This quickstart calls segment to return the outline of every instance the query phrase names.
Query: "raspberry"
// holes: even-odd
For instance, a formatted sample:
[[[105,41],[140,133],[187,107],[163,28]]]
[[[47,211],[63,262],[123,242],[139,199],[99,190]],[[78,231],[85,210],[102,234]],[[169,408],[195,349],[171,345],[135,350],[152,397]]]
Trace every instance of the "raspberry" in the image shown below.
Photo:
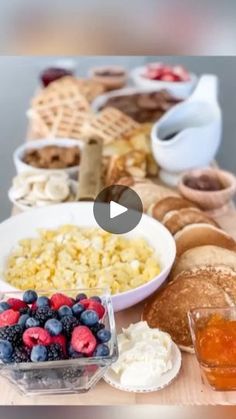
[[[26,330],[23,334],[23,341],[26,346],[30,348],[37,345],[43,345],[45,346],[51,344],[51,337],[49,333],[44,329],[40,327],[34,327]]]
[[[80,304],[84,306],[86,310],[94,310],[98,315],[100,320],[104,315],[105,313],[105,309],[102,304],[94,300],[89,299],[85,299],[80,301]]]
[[[13,363],[14,362],[17,363],[26,362],[30,362],[30,353],[31,353],[30,349],[23,346],[22,346],[15,348],[15,349],[11,359]]]
[[[51,342],[54,344],[59,344],[62,348],[63,352],[65,356],[67,355],[66,344],[66,339],[64,335],[61,334],[57,336],[51,336]]]
[[[94,336],[88,327],[84,326],[77,326],[73,331],[72,336],[71,345],[74,350],[78,352],[83,353],[89,356],[93,353],[95,349],[97,344],[96,340]]]
[[[17,323],[19,319],[20,315],[20,313],[13,310],[14,309],[9,309],[0,314],[0,327],[13,325]]]
[[[48,355],[48,361],[53,361],[60,360],[64,359],[64,356],[62,348],[60,344],[59,344],[53,343],[55,344],[52,344],[47,347]]]
[[[22,334],[23,330],[21,326],[17,324],[16,325],[8,326],[6,326],[0,329],[0,339],[5,340],[6,340],[11,343],[12,343],[13,346],[17,346],[22,343]]]
[[[63,328],[63,333],[69,340],[71,337],[71,335],[74,328],[79,325],[79,322],[75,317],[71,316],[64,316],[61,320],[61,321]]]
[[[53,310],[58,310],[61,306],[66,305],[70,307],[72,307],[74,303],[72,299],[65,295],[60,293],[55,293],[51,298],[51,308],[55,309]]]
[[[22,309],[28,308],[28,305],[23,301],[19,299],[13,298],[9,298],[7,301],[7,302],[11,308],[12,309],[15,311],[20,311],[18,310]]]
[[[40,326],[44,326],[47,320],[54,318],[57,318],[57,314],[56,311],[47,306],[44,306],[37,308],[33,316],[40,322]]]

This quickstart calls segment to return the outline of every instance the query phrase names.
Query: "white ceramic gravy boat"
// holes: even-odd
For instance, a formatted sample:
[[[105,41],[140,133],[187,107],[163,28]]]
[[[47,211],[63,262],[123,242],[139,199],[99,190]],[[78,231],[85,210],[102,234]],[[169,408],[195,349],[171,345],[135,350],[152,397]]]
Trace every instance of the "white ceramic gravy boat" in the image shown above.
[[[152,143],[152,149],[154,157],[161,168],[160,176],[164,182],[173,186],[177,184],[180,176],[181,172],[191,169],[207,166],[211,163],[215,156],[220,145],[222,129],[222,121],[221,110],[217,101],[218,87],[218,78],[214,75],[205,75],[200,78],[198,85],[192,95],[186,101],[175,106],[162,117],[153,127],[151,135]],[[171,139],[164,139],[169,137]]]

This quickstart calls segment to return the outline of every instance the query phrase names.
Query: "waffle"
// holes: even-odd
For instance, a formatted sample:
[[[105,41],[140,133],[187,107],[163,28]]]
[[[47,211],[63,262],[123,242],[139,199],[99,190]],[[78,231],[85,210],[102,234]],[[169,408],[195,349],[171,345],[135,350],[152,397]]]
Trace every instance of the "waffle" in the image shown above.
[[[103,94],[104,92],[104,88],[101,83],[98,82],[93,80],[83,79],[78,79],[74,77],[70,76],[67,76],[55,81],[55,82],[51,83],[51,88],[56,90],[61,89],[70,89],[71,91],[75,91],[81,95],[86,98],[86,100],[90,103],[99,95]]]
[[[94,135],[94,134],[103,139],[104,145],[111,143],[115,140],[130,133],[139,127],[138,123],[118,110],[113,108],[107,108],[97,114],[93,116],[85,126],[84,129],[85,134],[90,135]]]
[[[31,113],[31,118],[36,122],[33,125],[37,126],[37,130],[45,137],[62,138],[62,137],[66,138],[81,139],[83,136],[83,127],[85,122],[89,118],[89,114],[85,112],[72,108],[68,106],[63,106],[57,109],[50,108],[39,111],[41,112],[33,111]]]

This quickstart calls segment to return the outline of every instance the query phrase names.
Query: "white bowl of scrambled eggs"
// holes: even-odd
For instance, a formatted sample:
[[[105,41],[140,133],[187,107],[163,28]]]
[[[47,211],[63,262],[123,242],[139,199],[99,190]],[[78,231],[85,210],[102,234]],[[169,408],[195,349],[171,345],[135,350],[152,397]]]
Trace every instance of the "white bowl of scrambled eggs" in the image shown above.
[[[44,290],[61,289],[106,288],[111,291],[113,304],[115,312],[132,306],[148,297],[161,286],[167,277],[174,262],[176,253],[175,242],[168,230],[160,223],[147,215],[143,214],[140,222],[132,231],[123,235],[113,235],[101,229],[97,224],[93,214],[93,202],[78,202],[74,203],[65,203],[44,208],[36,209],[14,216],[0,224],[0,236],[5,239],[0,254],[0,291],[28,289]]]

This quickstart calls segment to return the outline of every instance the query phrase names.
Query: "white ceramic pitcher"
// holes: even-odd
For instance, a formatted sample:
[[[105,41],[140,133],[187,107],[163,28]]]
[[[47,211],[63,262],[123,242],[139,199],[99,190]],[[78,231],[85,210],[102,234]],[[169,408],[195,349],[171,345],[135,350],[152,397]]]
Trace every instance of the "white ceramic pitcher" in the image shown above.
[[[218,78],[214,75],[203,75],[200,79],[198,84],[192,95],[186,101],[179,104],[174,107],[163,116],[153,127],[151,135],[152,145],[152,149],[154,157],[161,168],[160,175],[161,179],[166,183],[173,186],[177,184],[182,171],[208,166],[214,158],[220,145],[222,130],[222,119],[221,110],[217,101],[218,91]],[[169,137],[171,139],[164,139]]]

